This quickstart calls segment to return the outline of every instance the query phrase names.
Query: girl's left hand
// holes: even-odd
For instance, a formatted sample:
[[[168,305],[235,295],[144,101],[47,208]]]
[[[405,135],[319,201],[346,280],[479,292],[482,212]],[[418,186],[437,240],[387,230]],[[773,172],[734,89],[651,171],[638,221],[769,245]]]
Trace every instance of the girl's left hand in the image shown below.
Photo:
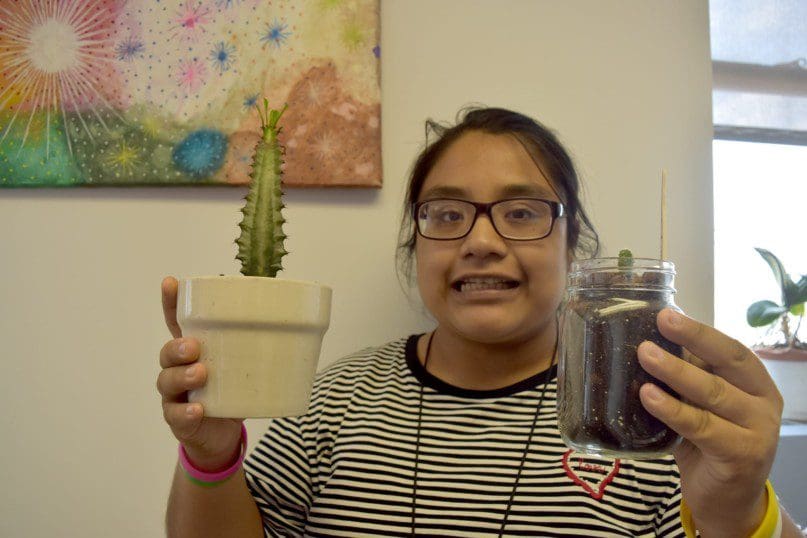
[[[668,385],[681,396],[681,401],[648,382],[640,390],[640,399],[648,411],[685,438],[674,453],[681,475],[682,494],[702,535],[711,537],[726,536],[748,536],[759,526],[766,510],[767,497],[764,486],[776,453],[783,403],[780,393],[764,366],[754,353],[733,338],[670,309],[665,309],[658,315],[657,325],[665,338],[684,347],[695,358],[691,363],[669,354],[651,342],[643,342],[638,349],[639,362],[647,372]],[[708,371],[697,366],[695,362],[704,362]]]

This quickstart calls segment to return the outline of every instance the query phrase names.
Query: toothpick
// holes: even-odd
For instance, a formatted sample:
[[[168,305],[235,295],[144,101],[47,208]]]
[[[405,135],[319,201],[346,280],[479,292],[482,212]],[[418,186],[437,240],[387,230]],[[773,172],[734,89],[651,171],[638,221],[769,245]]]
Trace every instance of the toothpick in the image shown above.
[[[661,186],[661,242],[661,260],[667,260],[667,226],[666,203],[667,177],[667,173],[665,169],[662,169]]]

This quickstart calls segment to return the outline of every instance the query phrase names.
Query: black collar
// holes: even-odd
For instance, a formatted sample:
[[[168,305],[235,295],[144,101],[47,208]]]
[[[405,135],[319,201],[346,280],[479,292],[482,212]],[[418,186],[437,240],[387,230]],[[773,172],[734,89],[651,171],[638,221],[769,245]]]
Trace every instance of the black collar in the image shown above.
[[[542,384],[547,374],[545,370],[509,386],[488,390],[477,390],[460,388],[445,382],[424,369],[417,356],[417,341],[422,334],[410,336],[406,342],[405,355],[407,364],[411,372],[422,384],[435,390],[439,393],[466,398],[477,399],[506,397],[527,390],[533,390]],[[548,379],[554,379],[557,374],[557,364],[552,364]]]

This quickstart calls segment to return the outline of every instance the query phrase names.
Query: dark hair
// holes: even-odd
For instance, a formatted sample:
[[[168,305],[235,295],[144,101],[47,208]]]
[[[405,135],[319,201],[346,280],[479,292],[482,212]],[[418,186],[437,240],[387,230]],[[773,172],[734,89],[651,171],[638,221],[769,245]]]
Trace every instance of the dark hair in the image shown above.
[[[467,131],[479,131],[491,134],[507,134],[513,136],[523,146],[544,176],[548,178],[550,185],[566,208],[567,218],[567,244],[574,257],[595,257],[599,250],[599,238],[580,202],[580,183],[572,159],[554,134],[542,124],[527,116],[507,109],[470,107],[459,111],[455,125],[451,126],[442,125],[432,120],[426,120],[426,144],[414,164],[409,178],[400,230],[397,256],[398,268],[406,278],[407,282],[411,282],[412,259],[417,235],[411,213],[412,205],[417,201],[426,178],[438,160],[452,143]],[[438,135],[435,141],[428,143],[429,131]]]

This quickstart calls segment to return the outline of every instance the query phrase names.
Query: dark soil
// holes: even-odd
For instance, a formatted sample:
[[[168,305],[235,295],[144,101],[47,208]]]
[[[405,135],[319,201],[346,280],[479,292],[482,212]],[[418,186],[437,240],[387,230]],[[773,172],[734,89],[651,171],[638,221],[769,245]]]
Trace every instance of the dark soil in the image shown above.
[[[637,345],[646,340],[653,341],[670,353],[680,357],[683,349],[664,338],[656,327],[656,314],[670,304],[670,297],[664,292],[652,290],[625,290],[592,289],[579,291],[567,307],[567,314],[579,317],[574,323],[582,324],[585,329],[582,334],[582,353],[566,353],[565,402],[562,422],[565,437],[578,446],[598,446],[607,451],[625,453],[667,453],[678,440],[678,435],[644,409],[639,398],[639,389],[645,382],[652,382],[669,393],[678,396],[670,388],[651,376],[640,366],[637,356]],[[614,296],[631,301],[639,301],[630,308],[616,310]]]

